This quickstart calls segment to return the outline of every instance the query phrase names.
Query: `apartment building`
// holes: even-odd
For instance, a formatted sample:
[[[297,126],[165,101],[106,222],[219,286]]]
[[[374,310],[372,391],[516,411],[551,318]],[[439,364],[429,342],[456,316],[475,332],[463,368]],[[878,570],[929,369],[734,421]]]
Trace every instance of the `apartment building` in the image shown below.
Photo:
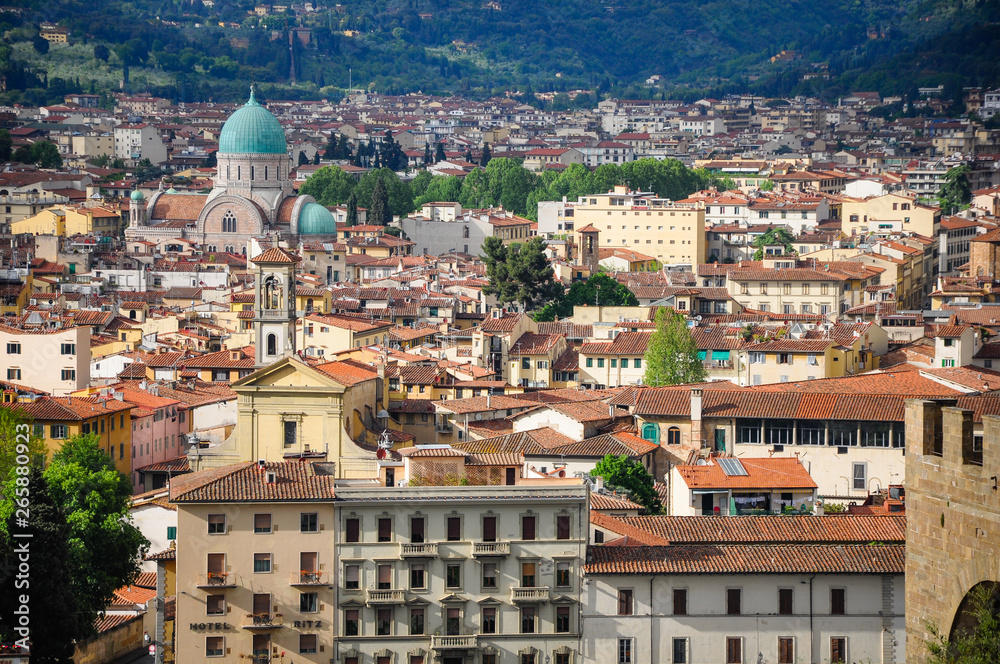
[[[344,350],[377,344],[386,344],[389,332],[394,327],[391,321],[376,319],[365,320],[360,318],[314,313],[307,316],[296,323],[296,347],[308,350],[313,348],[313,355],[331,355]]]
[[[553,365],[566,349],[566,336],[561,334],[546,335],[529,332],[522,335],[514,343],[509,350],[510,364],[510,374],[508,380],[510,384],[522,387],[539,388],[546,388],[551,386],[553,382],[552,377]]]
[[[876,661],[898,664],[908,661],[904,638],[904,519],[897,517],[748,516],[721,518],[699,517],[614,517],[599,515],[604,539],[627,534],[630,546],[591,546],[585,570],[583,661],[625,664],[720,662],[725,664]]]
[[[390,487],[337,485],[334,507],[336,528],[335,569],[338,579],[334,585],[336,650],[329,657],[345,664],[404,662],[408,664],[465,663],[568,664],[581,661],[581,568],[585,561],[588,532],[588,487],[579,479],[517,480],[513,486],[428,486]],[[494,455],[481,455],[483,464]]]
[[[936,237],[940,226],[941,214],[940,208],[917,202],[912,196],[892,193],[883,196],[861,199],[842,197],[841,208],[842,231],[848,235],[866,235],[870,233],[885,235],[896,233],[916,234],[931,238]]]
[[[46,208],[34,215],[11,223],[11,231],[16,234],[51,235],[66,237],[77,235],[92,235],[117,237],[122,226],[122,217],[119,211],[104,207],[76,208],[68,206]]]
[[[13,383],[27,385],[55,396],[65,396],[89,386],[90,380],[90,327],[78,326],[58,328],[22,328],[0,325],[0,347],[5,353],[5,371],[2,378]]]
[[[788,267],[770,269],[755,267],[737,267],[728,272],[727,284],[731,297],[746,308],[781,314],[816,314],[836,318],[844,308],[844,284],[849,278],[843,274],[832,271],[810,268]]]
[[[156,165],[167,160],[167,149],[159,132],[153,124],[123,124],[114,128],[114,156],[134,164],[144,159],[149,159],[152,164]]]

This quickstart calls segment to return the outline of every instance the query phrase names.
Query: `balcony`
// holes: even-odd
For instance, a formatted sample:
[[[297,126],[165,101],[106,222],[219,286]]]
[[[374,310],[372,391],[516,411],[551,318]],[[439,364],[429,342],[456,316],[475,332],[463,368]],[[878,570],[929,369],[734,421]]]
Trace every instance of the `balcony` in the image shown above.
[[[395,605],[404,603],[404,591],[401,589],[380,590],[366,589],[366,602],[369,606],[380,605]]]
[[[479,542],[474,544],[473,555],[477,557],[495,557],[508,556],[510,552],[510,547],[508,542]]]
[[[215,573],[199,574],[197,585],[200,588],[212,588],[216,589],[236,587],[235,575],[224,573]]]
[[[733,362],[730,360],[708,360],[702,362],[704,369],[709,370],[718,370],[733,369]]]
[[[292,574],[290,581],[290,585],[295,586],[315,586],[328,584],[329,580],[326,572],[302,570]]]
[[[249,657],[249,664],[270,664],[271,660],[271,655],[268,653],[255,653]]]
[[[547,587],[515,587],[511,589],[511,601],[515,603],[529,603],[548,602],[550,595],[550,589]]]
[[[405,558],[422,558],[437,557],[438,553],[437,548],[437,543],[401,543],[400,548],[400,557]]]
[[[279,613],[262,613],[260,614],[246,614],[242,625],[243,629],[250,630],[267,630],[283,627],[283,616]]]
[[[473,649],[477,648],[477,635],[451,635],[449,636],[432,636],[431,641],[431,646],[433,650]]]

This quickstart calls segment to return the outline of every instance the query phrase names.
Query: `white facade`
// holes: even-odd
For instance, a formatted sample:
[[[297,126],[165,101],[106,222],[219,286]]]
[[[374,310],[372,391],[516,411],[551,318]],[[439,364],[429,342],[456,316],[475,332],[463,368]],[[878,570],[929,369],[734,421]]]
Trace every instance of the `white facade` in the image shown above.
[[[0,379],[41,390],[55,396],[66,396],[90,385],[90,328],[86,326],[73,327],[52,331],[26,331],[0,325],[0,351],[4,352],[4,369]]]
[[[161,552],[169,548],[172,542],[176,541],[177,511],[151,502],[134,503],[130,509],[130,513],[134,524],[150,542],[149,553]],[[141,565],[144,572],[155,572],[157,567],[156,561],[144,561]],[[164,488],[164,500],[167,492]]]
[[[114,128],[114,156],[134,164],[143,159],[149,159],[152,164],[156,165],[167,160],[167,148],[155,126],[147,124],[127,124]]]

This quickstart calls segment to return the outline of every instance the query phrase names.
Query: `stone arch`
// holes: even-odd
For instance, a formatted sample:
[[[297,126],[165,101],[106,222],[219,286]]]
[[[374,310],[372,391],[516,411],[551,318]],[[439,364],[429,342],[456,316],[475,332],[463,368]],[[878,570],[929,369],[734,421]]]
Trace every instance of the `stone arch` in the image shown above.
[[[199,235],[222,233],[221,219],[231,212],[237,219],[236,233],[249,236],[263,235],[265,223],[268,221],[262,213],[262,209],[253,202],[243,197],[234,195],[224,195],[215,198],[203,208],[196,224],[196,231]],[[211,225],[219,223],[218,228],[207,229],[206,224]]]
[[[975,594],[980,592],[988,593],[988,600],[992,612],[996,615],[1000,615],[1000,582],[987,580],[977,583],[971,587],[961,600],[955,612],[949,634],[949,641],[973,630],[979,622],[973,612]]]

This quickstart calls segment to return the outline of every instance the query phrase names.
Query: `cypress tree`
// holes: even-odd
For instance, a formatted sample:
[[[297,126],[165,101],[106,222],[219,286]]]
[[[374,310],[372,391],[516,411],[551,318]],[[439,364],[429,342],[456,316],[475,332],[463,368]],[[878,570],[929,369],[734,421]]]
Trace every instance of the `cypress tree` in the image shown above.
[[[392,220],[392,213],[390,208],[387,189],[383,179],[380,177],[376,182],[372,195],[372,204],[368,214],[368,223],[383,226],[387,226]]]
[[[357,198],[356,194],[352,191],[346,202],[346,209],[347,207],[345,225],[348,227],[352,227],[358,225],[358,213]]]
[[[440,162],[446,160],[446,155],[442,141],[437,144],[435,155],[435,163]]]
[[[481,157],[479,165],[484,169],[492,158],[490,148],[488,143],[484,143]]]

